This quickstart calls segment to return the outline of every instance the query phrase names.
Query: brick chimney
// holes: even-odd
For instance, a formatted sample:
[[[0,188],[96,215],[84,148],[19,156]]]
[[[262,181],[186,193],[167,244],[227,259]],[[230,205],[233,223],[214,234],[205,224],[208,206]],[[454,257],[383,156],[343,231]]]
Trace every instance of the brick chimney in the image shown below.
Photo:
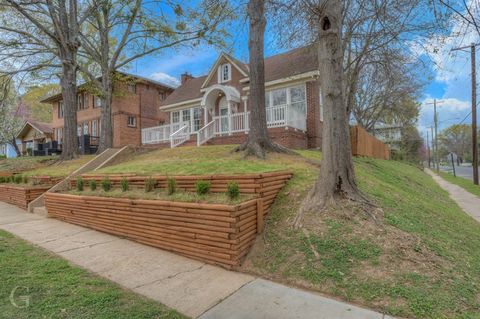
[[[181,75],[181,83],[182,85],[190,79],[195,78],[192,75],[187,72],[186,72],[182,74]]]

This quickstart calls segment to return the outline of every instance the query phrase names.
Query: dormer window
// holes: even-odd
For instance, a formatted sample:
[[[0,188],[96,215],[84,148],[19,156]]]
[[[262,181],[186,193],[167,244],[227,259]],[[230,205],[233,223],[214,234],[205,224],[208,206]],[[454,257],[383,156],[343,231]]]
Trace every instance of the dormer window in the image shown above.
[[[218,73],[219,79],[218,83],[223,83],[227,82],[231,80],[231,65],[229,64],[222,64],[219,68]]]

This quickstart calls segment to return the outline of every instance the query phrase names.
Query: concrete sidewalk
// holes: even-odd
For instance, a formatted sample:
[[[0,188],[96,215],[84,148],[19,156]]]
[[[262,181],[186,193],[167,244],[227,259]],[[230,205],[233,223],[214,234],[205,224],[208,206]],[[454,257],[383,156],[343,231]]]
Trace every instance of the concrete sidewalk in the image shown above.
[[[480,198],[477,196],[467,191],[461,187],[451,183],[445,180],[438,175],[434,173],[429,169],[424,169],[440,186],[442,188],[448,192],[450,196],[464,211],[475,219],[480,223]]]
[[[107,234],[52,219],[29,214],[19,208],[0,202],[0,228],[43,248],[57,254],[73,263],[111,280],[125,287],[175,309],[184,314],[193,318],[211,319],[218,318],[250,319],[289,318],[347,319],[354,318],[374,319],[391,318],[379,313],[327,298],[313,293],[291,288],[247,275],[227,270]]]

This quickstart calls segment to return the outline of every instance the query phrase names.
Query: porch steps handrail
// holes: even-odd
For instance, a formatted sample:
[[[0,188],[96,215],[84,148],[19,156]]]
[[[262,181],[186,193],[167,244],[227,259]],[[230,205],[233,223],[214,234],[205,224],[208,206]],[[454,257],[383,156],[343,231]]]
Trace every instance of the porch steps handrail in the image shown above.
[[[184,143],[190,139],[190,132],[189,128],[190,128],[189,124],[185,124],[179,129],[170,135],[170,140],[171,148],[174,148]]]
[[[197,146],[199,146],[205,143],[209,140],[215,136],[215,119],[210,122],[200,129],[198,130],[197,135]]]

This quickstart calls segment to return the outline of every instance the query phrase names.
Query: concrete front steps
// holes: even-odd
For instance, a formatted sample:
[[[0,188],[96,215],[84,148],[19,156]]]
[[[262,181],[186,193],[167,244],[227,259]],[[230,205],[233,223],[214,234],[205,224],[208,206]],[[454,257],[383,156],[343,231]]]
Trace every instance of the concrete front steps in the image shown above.
[[[110,164],[122,154],[127,152],[128,147],[126,146],[122,148],[110,148],[106,150],[73,172],[63,180],[52,187],[46,192],[54,192],[63,190],[67,189],[69,182],[74,178],[84,173],[97,170],[106,166]],[[28,208],[28,212],[40,215],[41,216],[47,216],[48,214],[44,201],[45,193],[29,203]]]

